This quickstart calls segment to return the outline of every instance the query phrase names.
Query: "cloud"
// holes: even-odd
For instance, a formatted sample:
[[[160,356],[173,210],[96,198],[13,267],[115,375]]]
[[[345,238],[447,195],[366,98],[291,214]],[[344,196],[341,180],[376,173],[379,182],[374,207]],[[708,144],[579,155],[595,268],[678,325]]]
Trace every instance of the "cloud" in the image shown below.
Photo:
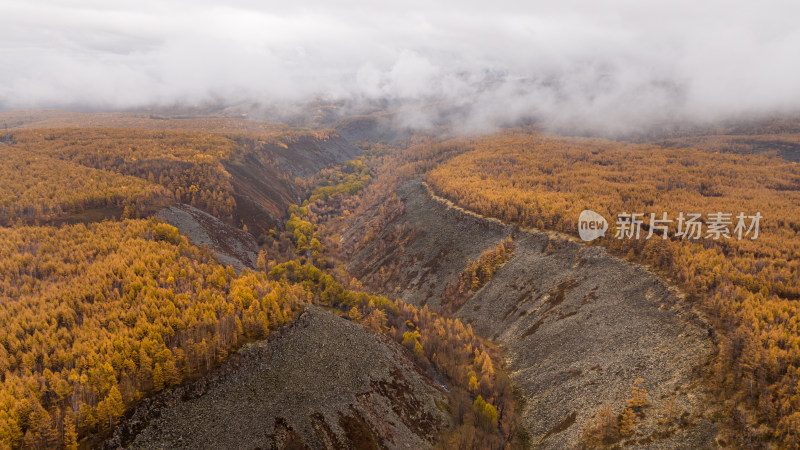
[[[354,101],[382,100],[407,105],[409,124],[450,120],[463,129],[482,129],[531,117],[555,124],[579,123],[606,129],[633,127],[670,118],[710,120],[744,114],[800,110],[800,61],[800,33],[794,21],[800,11],[797,2],[650,1],[610,0],[459,2],[390,1],[379,3],[355,0],[341,2],[173,1],[116,2],[105,0],[40,1],[0,0],[0,109],[43,107],[116,109],[180,103],[227,102],[292,103],[321,97]]]

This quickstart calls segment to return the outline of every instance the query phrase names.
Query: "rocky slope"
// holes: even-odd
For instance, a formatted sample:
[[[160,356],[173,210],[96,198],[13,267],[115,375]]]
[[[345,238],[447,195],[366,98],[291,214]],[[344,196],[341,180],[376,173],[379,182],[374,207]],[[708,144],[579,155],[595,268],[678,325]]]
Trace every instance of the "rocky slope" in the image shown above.
[[[235,139],[244,152],[235,158],[224,162],[225,168],[230,174],[236,202],[235,219],[245,224],[256,237],[272,228],[281,228],[287,209],[291,204],[300,203],[303,199],[303,190],[296,182],[295,177],[305,178],[313,175],[322,169],[341,164],[358,156],[361,151],[356,147],[334,133],[326,137],[299,135],[285,144],[271,141],[261,142],[252,137],[240,136]]]
[[[222,222],[215,217],[189,205],[177,204],[159,211],[155,214],[168,224],[177,227],[181,232],[186,234],[195,245],[200,246],[204,245],[215,252],[220,262],[224,265],[232,265],[238,272],[244,268],[255,269],[259,247],[252,235]]]
[[[629,443],[657,448],[701,448],[714,441],[715,428],[703,413],[703,393],[697,372],[712,350],[709,328],[679,294],[646,269],[608,254],[603,248],[590,246],[548,233],[520,230],[462,211],[431,195],[419,180],[408,184],[396,192],[401,204],[385,208],[381,218],[375,210],[355,221],[344,239],[358,241],[364,227],[371,227],[376,237],[364,240],[347,266],[350,272],[372,286],[385,286],[387,291],[417,305],[427,303],[437,309],[444,291],[472,261],[510,235],[516,246],[513,258],[455,314],[505,347],[512,380],[521,392],[524,403],[521,419],[534,447],[567,449],[579,444],[582,431],[600,408],[610,404],[614,412],[622,412],[635,378],[643,378],[650,402]]]
[[[295,322],[264,341],[246,346],[238,354],[219,369],[196,383],[169,391],[144,401],[106,444],[106,448],[411,448],[429,448],[438,431],[448,425],[448,418],[436,403],[445,401],[444,393],[419,370],[405,349],[384,337],[317,307],[309,306]]]

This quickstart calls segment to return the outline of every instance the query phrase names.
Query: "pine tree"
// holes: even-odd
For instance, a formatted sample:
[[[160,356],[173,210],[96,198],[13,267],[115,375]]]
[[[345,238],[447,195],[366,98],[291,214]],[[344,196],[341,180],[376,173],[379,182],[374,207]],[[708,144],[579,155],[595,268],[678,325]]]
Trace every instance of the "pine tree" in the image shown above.
[[[348,314],[349,319],[352,321],[356,322],[360,322],[362,318],[362,315],[356,306],[352,307]]]
[[[470,376],[469,383],[469,390],[472,392],[477,392],[480,386],[480,384],[477,379],[475,375],[474,374]]]
[[[75,424],[75,415],[72,409],[68,407],[64,416],[63,422],[64,436],[64,441],[63,439],[64,447],[68,450],[77,450],[78,446],[78,436]]]
[[[365,320],[366,325],[371,329],[375,331],[380,332],[384,329],[387,321],[386,315],[383,311],[379,309],[375,309],[369,314]]]
[[[163,370],[164,374],[165,384],[172,386],[179,384],[181,381],[181,376],[179,371],[175,362],[175,358],[172,354],[165,362]]]
[[[0,410],[0,445],[7,445],[11,447],[18,445],[23,436],[23,434],[18,422],[15,418],[4,410]]]
[[[645,380],[642,378],[637,378],[631,388],[632,392],[632,396],[627,402],[628,406],[636,410],[640,409],[647,404],[647,390],[638,385]]]
[[[418,340],[414,344],[413,352],[416,358],[421,361],[424,361],[425,359],[424,349]]]
[[[120,417],[124,414],[125,406],[120,391],[115,384],[111,389],[106,399],[106,413],[108,414],[109,422],[109,426],[113,426]]]
[[[616,442],[619,438],[619,425],[617,419],[610,406],[606,405],[597,415],[593,421],[585,430],[583,436],[583,441],[587,446],[592,447],[609,444]]]
[[[153,372],[153,386],[155,391],[161,391],[164,387],[164,383],[165,381],[164,376],[163,369],[160,363],[156,363]]]
[[[497,427],[498,421],[498,414],[496,408],[492,405],[484,401],[482,397],[479,394],[473,404],[473,408],[479,422],[489,429]]]
[[[621,416],[620,423],[620,434],[623,436],[630,436],[633,432],[635,425],[636,413],[630,408],[626,408],[623,412]]]
[[[479,289],[481,285],[481,281],[478,275],[478,271],[476,266],[472,268],[471,283],[471,290],[475,290]]]
[[[34,414],[33,424],[35,433],[34,436],[46,448],[50,448],[58,443],[58,435],[52,419],[49,413],[39,404]]]

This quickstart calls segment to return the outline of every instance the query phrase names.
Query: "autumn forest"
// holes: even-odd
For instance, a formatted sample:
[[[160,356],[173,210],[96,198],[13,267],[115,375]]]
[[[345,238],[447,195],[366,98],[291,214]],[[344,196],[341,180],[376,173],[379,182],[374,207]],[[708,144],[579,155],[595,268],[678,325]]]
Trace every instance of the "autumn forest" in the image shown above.
[[[741,437],[734,445],[756,442],[792,449],[800,445],[800,165],[776,154],[757,151],[730,137],[638,137],[627,142],[553,135],[529,128],[504,130],[484,137],[441,139],[420,134],[398,142],[356,142],[359,155],[323,160],[319,149],[345,142],[336,130],[296,130],[284,125],[239,119],[154,120],[119,114],[80,116],[90,126],[74,127],[74,117],[54,114],[38,125],[24,124],[11,130],[13,140],[0,145],[0,406],[0,448],[87,448],[99,445],[145,399],[196,381],[224,365],[243,345],[268,338],[295,321],[307,305],[316,305],[402,347],[419,372],[443,386],[449,422],[429,442],[436,448],[528,448],[536,445],[519,420],[524,403],[514,385],[504,348],[456,316],[517,254],[518,229],[557,233],[575,242],[579,213],[590,208],[610,221],[605,237],[580,245],[603,247],[617,257],[645,266],[683,293],[683,301],[708,319],[714,352],[697,377],[710,392],[719,423]],[[468,259],[432,306],[408,301],[386,280],[402,278],[398,261],[382,260],[378,271],[360,279],[351,272],[357,253],[371,245],[403,247],[418,231],[387,226],[406,212],[397,190],[410,181],[423,181],[432,193],[484,218],[495,218],[514,231]],[[617,239],[619,213],[700,214],[709,226],[708,214],[720,212],[763,216],[757,238],[681,236],[674,221],[649,239],[647,221],[640,238]],[[158,211],[179,204],[191,206],[252,237],[257,246],[254,264],[241,270],[225,264],[209,245],[193,242],[186,230],[167,224]],[[632,378],[632,396],[623,410],[597,409],[597,420],[581,430],[583,448],[617,445],[646,413],[648,391]],[[263,178],[275,190],[255,195],[247,179]],[[274,219],[254,230],[251,213]],[[255,164],[266,171],[257,176],[241,169]]]
[[[253,155],[267,165],[279,167],[278,155],[263,150],[263,145],[279,152],[303,137],[278,126],[231,131],[204,124],[212,132],[140,129],[130,128],[52,128],[15,131],[13,145],[3,146],[0,222],[0,310],[5,324],[0,335],[0,446],[16,448],[79,448],[107,435],[142,398],[201,377],[222,363],[243,344],[261,339],[295,318],[306,304],[317,304],[404,345],[424,369],[441,373],[452,387],[451,398],[456,427],[437,438],[443,446],[482,445],[498,448],[517,439],[513,395],[507,378],[503,374],[499,351],[459,321],[398,301],[353,290],[315,266],[332,267],[306,205],[289,208],[285,230],[271,230],[255,268],[238,272],[221,264],[207,246],[198,247],[176,228],[149,216],[174,202],[187,203],[233,224],[236,203],[227,162]],[[369,167],[355,159],[297,184],[321,208],[354,198],[371,180]],[[329,139],[330,132],[313,132],[313,139]],[[296,259],[313,250],[312,261]],[[288,184],[296,181],[289,175],[282,175]]]
[[[762,439],[774,439],[787,449],[800,444],[800,324],[798,305],[800,290],[800,164],[767,155],[652,146],[582,138],[561,138],[536,134],[508,132],[489,138],[460,142],[472,149],[431,170],[426,179],[436,192],[469,209],[519,225],[577,235],[578,216],[583,209],[594,210],[609,219],[611,230],[592,245],[601,245],[630,260],[647,264],[681,287],[687,293],[687,300],[708,312],[718,333],[717,350],[706,376],[733,427],[764,423]],[[621,213],[664,214],[674,219],[681,213],[701,213],[707,225],[709,213],[759,214],[764,217],[757,239],[715,238],[704,233],[698,238],[677,236],[677,222],[670,223],[667,240],[660,231],[648,239],[646,228],[636,240],[615,238],[616,218]],[[728,229],[734,231],[735,219]]]

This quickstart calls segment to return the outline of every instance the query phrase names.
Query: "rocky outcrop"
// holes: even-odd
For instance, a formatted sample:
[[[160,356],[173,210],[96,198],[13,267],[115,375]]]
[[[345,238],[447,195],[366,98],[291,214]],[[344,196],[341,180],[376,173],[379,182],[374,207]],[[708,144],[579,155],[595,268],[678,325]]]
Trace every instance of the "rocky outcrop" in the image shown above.
[[[177,228],[188,236],[192,243],[198,246],[206,246],[211,250],[215,252],[221,264],[233,266],[238,272],[244,268],[255,269],[259,248],[253,236],[239,229],[226,224],[213,216],[189,205],[177,204],[159,211],[155,214],[165,222]]]
[[[265,341],[245,346],[238,354],[219,369],[196,383],[161,394],[141,405],[106,444],[107,448],[127,447],[135,448],[429,448],[438,432],[449,424],[447,416],[438,405],[446,401],[443,391],[418,369],[405,349],[387,338],[317,307],[309,306],[296,321]]]

